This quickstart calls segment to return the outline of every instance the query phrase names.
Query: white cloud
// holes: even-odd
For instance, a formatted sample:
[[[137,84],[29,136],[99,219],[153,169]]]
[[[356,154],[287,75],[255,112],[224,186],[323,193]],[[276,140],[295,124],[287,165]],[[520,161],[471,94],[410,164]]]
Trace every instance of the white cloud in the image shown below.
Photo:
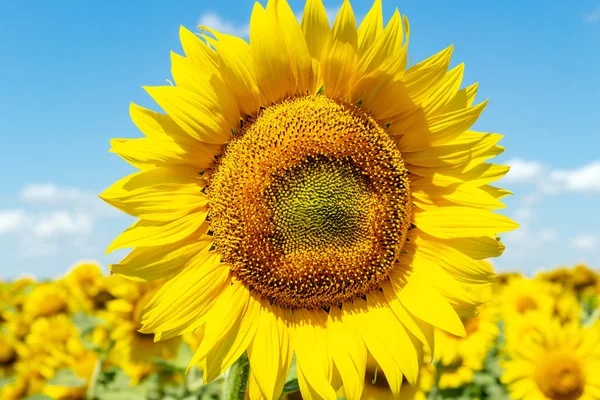
[[[580,234],[569,241],[570,246],[578,250],[588,252],[600,249],[600,235],[588,234]]]
[[[0,235],[15,232],[23,228],[23,226],[30,223],[29,216],[24,210],[20,209],[14,210],[0,210]]]
[[[600,8],[597,8],[583,15],[583,17],[584,21],[590,23],[595,23],[600,22]]]
[[[21,204],[20,208],[0,210],[0,236],[10,236],[16,239],[15,256],[19,258],[52,257],[66,251],[71,252],[75,250],[88,254],[99,252],[92,242],[97,220],[121,214],[98,198],[96,194],[77,188],[59,186],[53,183],[35,183],[24,186],[18,194]]]
[[[91,232],[93,228],[93,218],[91,215],[81,212],[57,211],[51,213],[39,215],[34,221],[31,227],[32,233],[38,236],[45,237],[55,236],[61,234],[67,234],[71,235],[80,234],[87,234]]]
[[[600,161],[593,161],[580,167],[572,169],[550,169],[540,162],[516,158],[506,162],[512,167],[507,175],[503,178],[503,182],[518,184],[528,184],[532,185],[536,188],[536,192],[531,194],[532,199],[543,195],[554,194],[569,193],[567,192],[590,194],[600,194]]]
[[[525,183],[535,182],[538,177],[543,173],[544,169],[543,165],[541,163],[534,161],[530,161],[518,158],[507,161],[507,163],[510,167],[509,173],[502,179],[506,182]]]
[[[216,13],[212,12],[208,12],[201,15],[199,19],[197,24],[200,25],[205,26],[220,32],[244,38],[248,37],[249,33],[249,24],[238,24],[228,20],[223,19]]]
[[[27,204],[41,206],[68,208],[85,212],[100,217],[117,215],[118,212],[99,198],[97,194],[82,190],[78,188],[57,186],[55,183],[35,183],[24,186],[19,195],[21,201]]]
[[[595,161],[577,169],[567,170],[559,170],[551,171],[549,176],[550,184],[555,186],[560,191],[584,193],[596,193],[600,194],[600,161]]]

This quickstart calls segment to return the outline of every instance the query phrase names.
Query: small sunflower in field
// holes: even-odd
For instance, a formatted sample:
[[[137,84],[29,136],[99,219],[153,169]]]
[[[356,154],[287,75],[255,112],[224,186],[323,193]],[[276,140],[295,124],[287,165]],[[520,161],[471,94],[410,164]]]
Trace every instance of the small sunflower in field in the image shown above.
[[[507,385],[512,398],[527,400],[547,399],[552,400],[592,400],[600,398],[600,330],[597,325],[593,328],[584,328],[574,324],[562,326],[556,319],[553,323],[541,325],[541,340],[522,342],[520,346],[515,346],[508,352],[509,360],[503,363],[504,372],[501,381]]]
[[[112,339],[115,343],[113,361],[122,367],[133,378],[137,381],[154,370],[152,362],[158,358],[172,358],[176,355],[180,341],[179,337],[154,343],[154,335],[139,332],[141,325],[140,315],[143,309],[154,295],[160,286],[160,282],[135,282],[124,279],[112,279],[110,289],[114,299],[107,303],[108,312],[106,316]]]
[[[580,264],[580,265],[575,266],[572,272],[572,282],[573,290],[579,295],[583,295],[589,293],[593,293],[597,285],[600,284],[600,277],[597,271],[591,269],[584,265]]]
[[[69,313],[72,309],[68,292],[66,288],[58,281],[38,284],[27,296],[23,302],[22,313],[28,318],[34,319],[40,317],[48,317],[53,315]]]
[[[78,307],[87,312],[91,313],[105,310],[107,302],[114,298],[110,292],[104,275],[99,264],[95,262],[80,262],[74,266],[64,279],[64,282],[70,292],[74,297]]]
[[[12,375],[14,372],[14,367],[18,359],[18,355],[16,346],[17,340],[1,330],[0,331],[0,377]]]
[[[535,343],[539,343],[544,340],[543,332],[548,329],[548,326],[554,323],[559,323],[559,321],[553,321],[553,317],[547,313],[537,312],[534,311],[524,316],[515,316],[503,321],[504,343],[503,350],[511,352],[513,348],[517,348],[530,341]]]
[[[538,312],[550,315],[554,314],[555,299],[551,284],[544,282],[523,278],[519,278],[511,281],[499,294],[497,298],[502,307],[503,316],[506,320],[515,317],[524,316],[531,312]]]
[[[515,222],[492,211],[504,207],[500,199],[510,193],[490,184],[504,175],[509,168],[488,162],[504,150],[498,143],[502,135],[469,130],[488,102],[474,103],[477,84],[461,88],[464,65],[449,68],[452,46],[416,65],[408,65],[409,23],[397,10],[384,28],[381,0],[377,0],[358,28],[350,2],[345,0],[331,27],[321,0],[307,0],[300,25],[286,0],[270,0],[265,8],[256,2],[250,21],[250,42],[202,26],[200,37],[182,28],[179,33],[186,57],[172,53],[172,73],[176,86],[145,88],[165,113],[161,114],[132,104],[130,114],[145,138],[112,140],[112,151],[141,170],[115,183],[100,196],[110,204],[140,219],[113,241],[108,250],[135,248],[127,257],[110,268],[115,273],[147,280],[167,278],[141,315],[142,332],[164,340],[200,329],[205,333],[191,364],[201,363],[206,382],[220,375],[246,351],[250,361],[249,390],[250,398],[278,398],[295,354],[300,389],[306,398],[333,399],[342,384],[348,399],[359,399],[363,388],[368,353],[376,358],[394,394],[399,394],[403,380],[416,385],[420,361],[418,349],[423,342],[431,345],[434,326],[461,337],[466,334],[458,313],[468,315],[482,301],[464,289],[466,285],[490,282],[494,274],[490,266],[475,261],[500,255],[504,248],[496,235],[517,228]]]
[[[37,374],[46,382],[54,377],[60,370],[69,370],[86,383],[78,386],[61,386],[44,384],[40,391],[54,398],[83,398],[87,386],[87,382],[91,376],[98,357],[96,353],[86,348],[80,338],[78,330],[68,317],[63,314],[46,317],[37,318],[32,324],[31,328],[23,343],[19,344],[18,351],[22,368],[29,372],[29,366],[34,366]]]

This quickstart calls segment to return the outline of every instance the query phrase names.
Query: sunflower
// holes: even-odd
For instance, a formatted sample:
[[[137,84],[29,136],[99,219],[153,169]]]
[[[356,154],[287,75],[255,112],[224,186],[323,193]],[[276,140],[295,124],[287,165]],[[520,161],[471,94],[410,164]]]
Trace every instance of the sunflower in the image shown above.
[[[456,388],[472,381],[474,372],[483,369],[485,359],[489,351],[495,344],[500,332],[498,326],[500,318],[500,311],[496,304],[491,303],[478,307],[477,315],[463,319],[467,337],[459,337],[438,329],[435,330],[435,344],[434,359],[439,365],[439,388]],[[477,294],[481,299],[488,300],[492,297],[492,285],[473,287],[470,291]]]
[[[68,293],[65,287],[59,282],[50,282],[37,285],[27,296],[23,302],[23,314],[27,317],[33,319],[40,317],[47,317],[58,314],[68,313],[72,310]]]
[[[265,8],[256,2],[250,21],[250,42],[203,27],[199,37],[183,28],[179,31],[185,57],[172,53],[172,74],[177,86],[145,88],[166,114],[131,105],[132,120],[147,137],[136,139],[113,139],[111,151],[141,170],[115,183],[101,195],[105,201],[140,219],[111,243],[108,249],[135,248],[123,261],[110,267],[114,273],[148,280],[167,278],[143,312],[141,331],[162,340],[201,329],[204,336],[191,364],[201,364],[206,382],[220,375],[246,351],[250,362],[249,397],[278,398],[294,354],[303,397],[331,399],[342,384],[349,400],[361,397],[368,353],[382,367],[393,393],[398,394],[403,380],[416,385],[420,360],[417,349],[421,343],[431,344],[434,326],[461,337],[466,333],[457,311],[466,315],[481,302],[464,286],[491,281],[493,270],[474,261],[500,255],[503,249],[496,234],[516,228],[515,222],[493,212],[508,192],[490,185],[509,169],[487,161],[502,152],[501,135],[469,130],[488,101],[473,106],[477,84],[460,89],[464,68],[461,64],[449,70],[452,47],[408,68],[409,22],[396,11],[384,29],[380,0],[376,1],[358,29],[349,0],[344,2],[331,28],[321,0],[307,0],[301,25],[285,0],[270,0]]]
[[[66,286],[75,299],[79,308],[87,312],[101,311],[106,309],[106,303],[114,298],[107,287],[106,280],[99,264],[95,262],[81,262],[76,264],[63,280]]]
[[[18,355],[17,350],[15,344],[16,340],[8,334],[0,330],[0,377],[5,376],[11,375],[14,371],[14,366],[18,359]]]
[[[512,398],[525,400],[534,399],[567,400],[591,400],[600,398],[600,333],[599,325],[591,328],[583,328],[575,324],[563,326],[556,320],[541,327],[541,340],[527,342],[513,348],[509,353],[510,360],[503,362],[504,373],[501,379],[503,383],[507,384]]]
[[[518,278],[511,281],[500,293],[499,298],[502,304],[504,318],[509,319],[513,317],[525,316],[529,313],[534,312],[539,312],[548,315],[553,315],[555,308],[555,296],[552,285],[548,283],[524,278]]]
[[[119,277],[111,277],[110,290],[114,298],[107,303],[108,312],[106,316],[111,333],[110,335],[115,344],[113,353],[111,357],[112,361],[123,368],[127,375],[132,378],[132,383],[136,383],[156,369],[152,363],[156,358],[173,358],[176,354],[181,339],[177,338],[154,343],[154,336],[137,331],[141,328],[140,313],[156,292],[160,284],[156,282],[139,283],[124,279],[111,279]]]
[[[83,398],[87,386],[87,382],[90,378],[99,356],[84,345],[80,338],[78,329],[64,313],[47,317],[40,317],[32,323],[30,331],[22,343],[18,344],[17,349],[19,357],[19,365],[15,366],[20,375],[28,376],[28,394],[44,393],[54,398]],[[66,369],[70,370],[78,377],[85,380],[85,384],[73,386],[66,386],[50,385],[47,381],[55,377],[57,372]]]

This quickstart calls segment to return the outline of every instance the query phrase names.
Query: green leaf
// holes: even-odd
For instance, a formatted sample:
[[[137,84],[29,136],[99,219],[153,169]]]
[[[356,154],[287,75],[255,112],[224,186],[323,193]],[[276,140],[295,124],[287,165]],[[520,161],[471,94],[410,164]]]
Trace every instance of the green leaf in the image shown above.
[[[16,379],[17,378],[13,376],[9,377],[6,377],[0,376],[0,388],[12,384]]]
[[[293,379],[289,381],[288,381],[284,384],[283,391],[283,393],[292,392],[299,390],[298,379]]]
[[[54,377],[47,382],[47,385],[54,386],[77,388],[86,385],[87,380],[79,377],[70,369],[62,369],[57,372]]]
[[[81,336],[91,333],[96,326],[102,325],[106,322],[103,319],[95,316],[87,315],[82,312],[76,312],[72,317],[72,322],[75,324],[79,331]]]
[[[36,394],[25,398],[24,400],[52,400],[52,398],[46,395],[40,394]]]

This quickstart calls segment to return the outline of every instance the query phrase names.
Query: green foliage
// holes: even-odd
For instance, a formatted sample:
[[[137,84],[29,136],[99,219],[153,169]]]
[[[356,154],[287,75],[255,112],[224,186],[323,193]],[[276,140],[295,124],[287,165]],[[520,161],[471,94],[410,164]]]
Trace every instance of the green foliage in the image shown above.
[[[77,376],[72,370],[68,369],[62,369],[57,372],[54,377],[47,382],[47,385],[52,386],[57,386],[74,388],[78,388],[87,384],[87,380]]]

